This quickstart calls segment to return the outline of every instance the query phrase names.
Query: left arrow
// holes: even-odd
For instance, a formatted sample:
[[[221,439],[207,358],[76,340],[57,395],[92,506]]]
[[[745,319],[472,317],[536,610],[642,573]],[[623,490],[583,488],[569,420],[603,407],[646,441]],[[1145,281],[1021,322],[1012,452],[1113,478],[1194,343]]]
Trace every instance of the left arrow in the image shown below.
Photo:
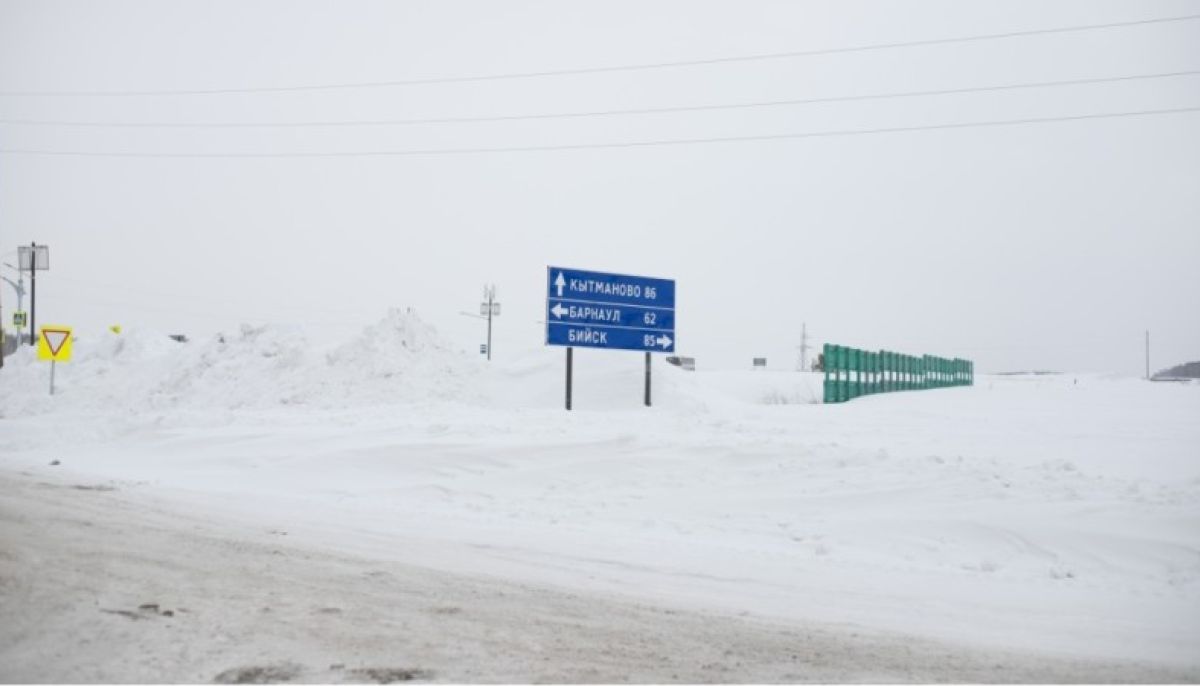
[[[570,311],[566,308],[562,307],[561,303],[556,303],[552,309],[551,307],[551,312],[557,317],[561,319],[563,315],[568,313]]]

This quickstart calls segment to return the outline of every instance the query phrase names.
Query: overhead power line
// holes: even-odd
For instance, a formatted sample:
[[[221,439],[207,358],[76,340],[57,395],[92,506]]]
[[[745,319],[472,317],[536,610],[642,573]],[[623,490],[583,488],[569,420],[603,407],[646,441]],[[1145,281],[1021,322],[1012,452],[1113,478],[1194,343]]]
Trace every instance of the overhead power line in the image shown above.
[[[1200,70],[1185,70],[1172,72],[1009,84],[986,86],[810,98],[763,101],[741,103],[600,110],[557,113],[542,113],[510,115],[397,119],[289,122],[121,122],[0,119],[0,124],[7,125],[106,128],[224,129],[389,126],[478,123],[579,118],[729,110],[876,100],[992,92],[1124,82],[1199,75]]]
[[[1011,126],[1187,113],[1200,111],[1200,106],[1190,107],[1001,120],[951,123],[942,124],[756,135],[677,139],[663,139],[625,142],[465,148],[316,152],[212,153],[164,152],[151,153],[22,149],[0,149],[0,154],[83,157],[134,158],[180,158],[203,159],[238,158],[322,158],[389,157],[593,150],[780,140],[852,136],[940,130]]]
[[[446,84],[641,71],[809,57],[962,43],[1171,23],[1200,19],[1200,14],[1184,15],[1105,23],[1067,26],[955,37],[879,43],[842,47],[676,61],[507,73],[417,78],[380,81],[230,88],[96,91],[14,91],[0,92],[0,97],[127,97],[192,96],[249,93],[273,93]]]

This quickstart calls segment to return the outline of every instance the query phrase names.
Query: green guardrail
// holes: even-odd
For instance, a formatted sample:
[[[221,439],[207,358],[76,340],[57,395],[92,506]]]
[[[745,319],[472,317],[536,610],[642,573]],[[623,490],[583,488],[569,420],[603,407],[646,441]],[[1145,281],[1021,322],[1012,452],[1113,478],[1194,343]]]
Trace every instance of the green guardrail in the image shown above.
[[[843,402],[866,395],[896,391],[919,390],[973,385],[974,369],[972,361],[960,359],[947,359],[929,355],[915,356],[889,351],[867,351],[838,345],[824,344],[824,403]]]

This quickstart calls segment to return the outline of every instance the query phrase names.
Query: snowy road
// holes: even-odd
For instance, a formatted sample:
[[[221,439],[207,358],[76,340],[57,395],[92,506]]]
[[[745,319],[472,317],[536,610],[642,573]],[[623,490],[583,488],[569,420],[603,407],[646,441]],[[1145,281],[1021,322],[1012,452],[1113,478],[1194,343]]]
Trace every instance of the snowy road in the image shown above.
[[[48,467],[43,474],[0,474],[0,536],[6,544],[0,559],[0,673],[4,682],[202,682],[257,677],[299,682],[370,682],[406,679],[463,682],[837,682],[842,681],[1069,682],[1196,681],[1198,673],[1129,663],[1056,659],[1006,652],[977,650],[905,636],[806,623],[774,623],[734,616],[672,609],[607,597],[433,571],[401,562],[340,555],[292,544],[283,530],[227,527],[175,512],[176,506],[141,495],[66,480]]]

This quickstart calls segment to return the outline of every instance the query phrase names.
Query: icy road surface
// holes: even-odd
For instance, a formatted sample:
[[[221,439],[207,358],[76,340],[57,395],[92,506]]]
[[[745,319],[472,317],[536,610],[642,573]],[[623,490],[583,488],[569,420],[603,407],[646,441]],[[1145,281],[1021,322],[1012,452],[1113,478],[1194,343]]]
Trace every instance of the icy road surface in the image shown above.
[[[282,531],[300,566],[311,556],[450,572],[473,580],[585,596],[588,601],[730,617],[767,633],[787,629],[913,639],[914,663],[883,661],[880,672],[846,670],[845,678],[978,680],[978,671],[937,672],[935,654],[1002,654],[1000,680],[1105,680],[1104,663],[1117,680],[1200,679],[1200,387],[1096,376],[981,377],[973,387],[890,394],[819,406],[819,376],[780,372],[685,372],[657,364],[654,409],[640,408],[640,357],[577,351],[576,413],[561,411],[561,351],[541,351],[489,368],[450,349],[412,315],[394,313],[361,341],[318,351],[292,333],[257,328],[183,346],[151,336],[80,338],[75,362],[59,367],[60,395],[45,398],[46,368],[27,356],[10,359],[0,382],[23,390],[0,400],[0,469],[15,481],[116,489],[103,491],[48,487],[37,498],[69,511],[78,498],[150,503],[171,516],[202,519],[228,540],[255,540]],[[806,679],[772,661],[779,670],[680,674],[684,680]],[[623,673],[601,670],[596,679],[668,680],[669,673],[648,668]],[[98,589],[136,596],[133,571]],[[495,663],[496,680],[542,678],[535,674]],[[36,640],[54,641],[55,622],[28,626]],[[295,610],[288,631],[309,632],[311,619]],[[86,526],[87,516],[63,516],[59,527]],[[11,524],[4,529],[6,550],[24,530]],[[456,672],[444,678],[489,679],[486,660],[476,678]],[[591,679],[553,669],[546,678]],[[9,647],[0,667],[25,654]],[[1056,671],[1064,665],[1092,665],[1077,672]],[[46,540],[82,535],[59,531]]]
[[[396,681],[501,682],[919,682],[1175,682],[1194,679],[1194,673],[1126,662],[1059,659],[974,649],[885,633],[674,609],[587,594],[429,570],[407,564],[313,550],[292,544],[284,530],[234,530],[180,515],[141,495],[19,475],[0,477],[0,536],[13,547],[0,556],[4,593],[0,598],[0,674],[5,682],[222,682],[257,681],[386,683]]]

